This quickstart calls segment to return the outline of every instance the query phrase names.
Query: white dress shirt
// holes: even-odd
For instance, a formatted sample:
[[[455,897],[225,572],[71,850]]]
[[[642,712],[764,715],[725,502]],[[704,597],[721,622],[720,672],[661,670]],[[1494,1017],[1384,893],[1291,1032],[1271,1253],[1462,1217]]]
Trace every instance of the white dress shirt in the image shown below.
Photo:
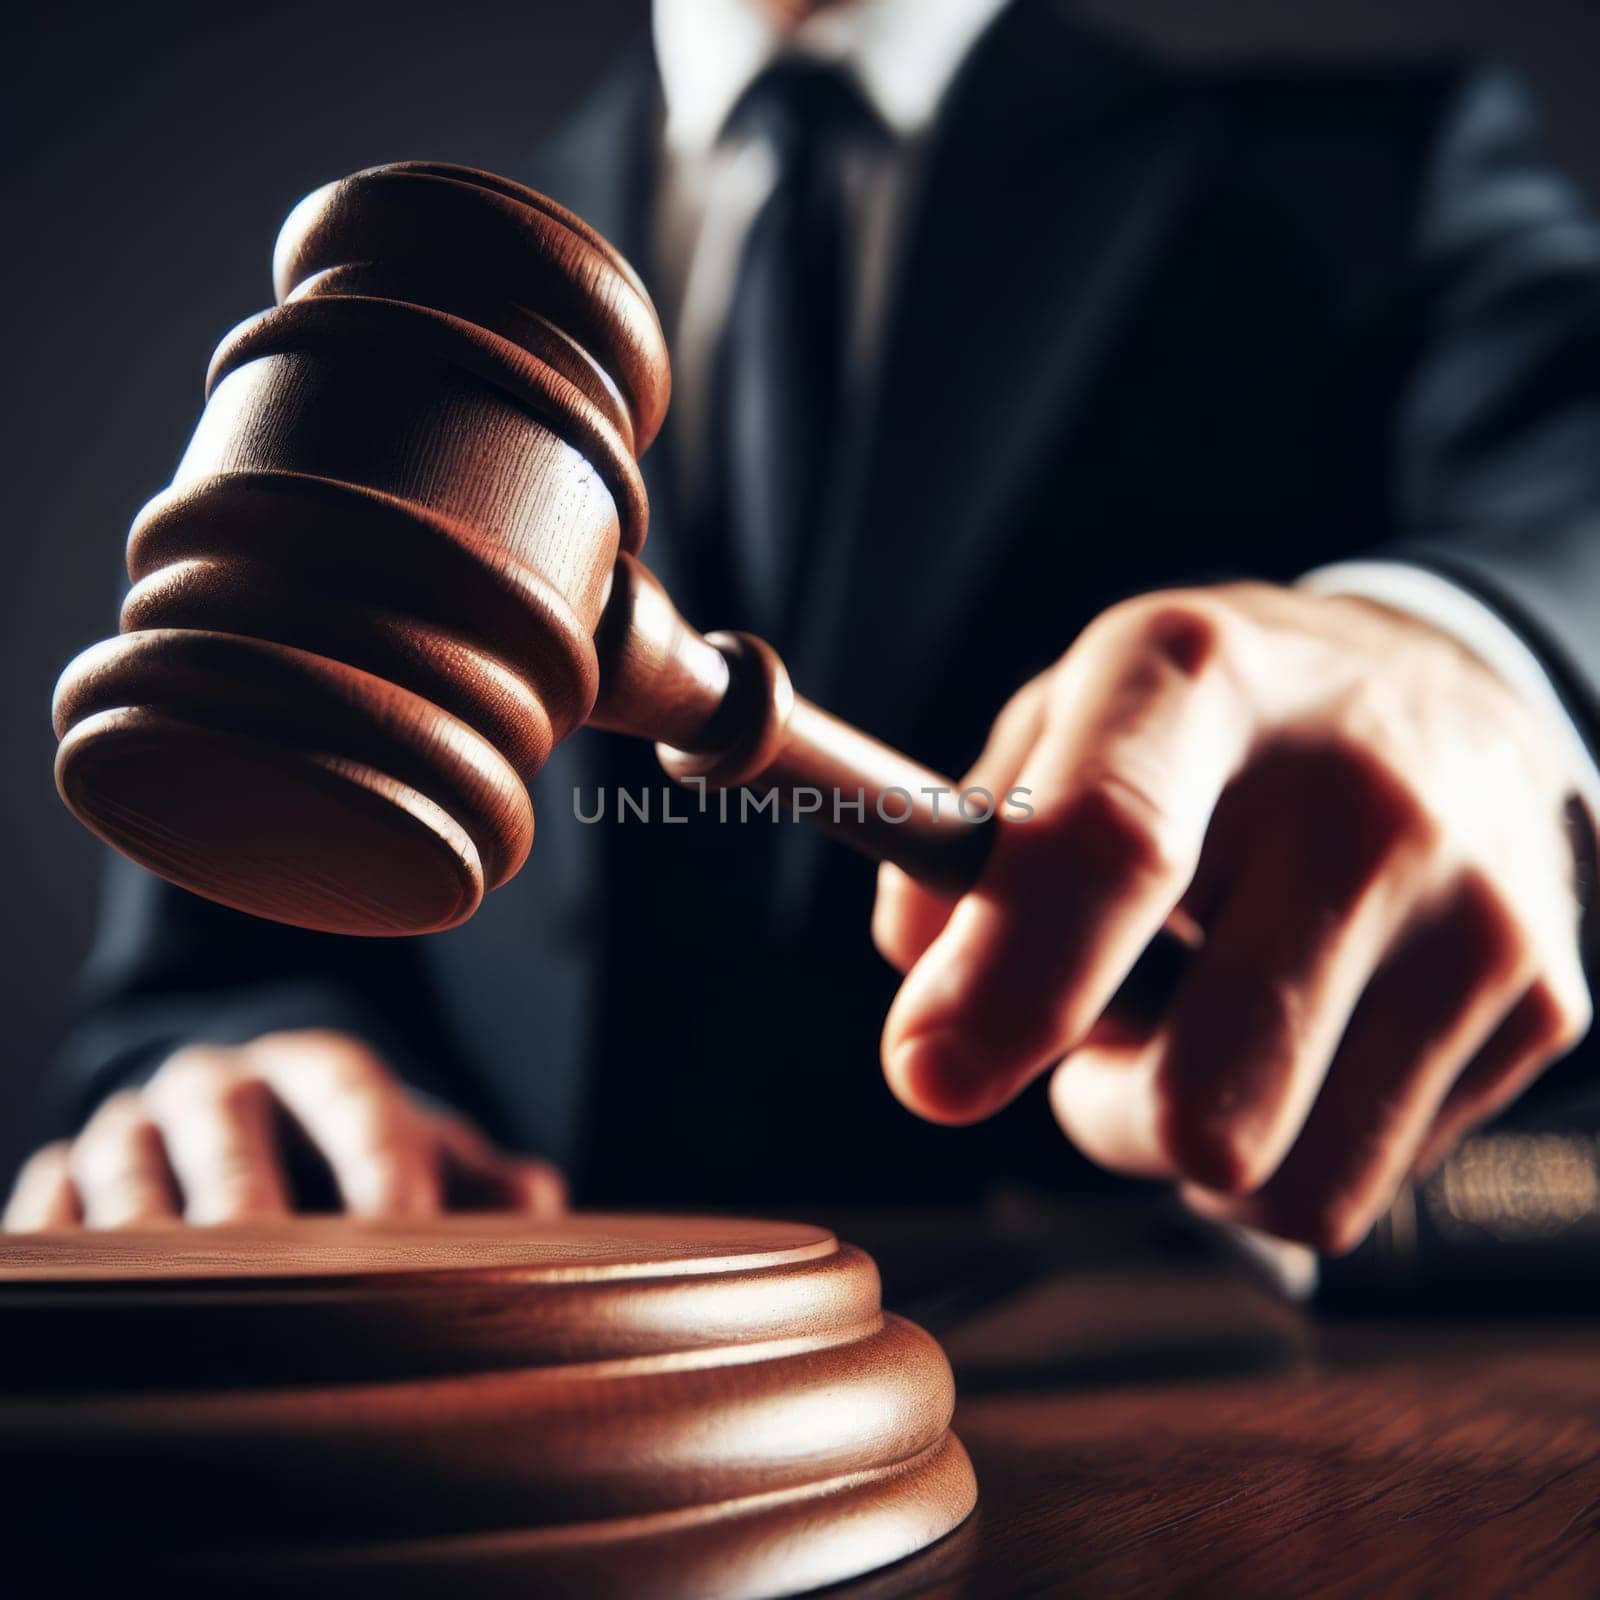
[[[851,244],[854,252],[849,367],[853,378],[871,368],[905,199],[925,134],[953,77],[976,39],[1007,0],[862,0],[823,9],[792,30],[781,29],[754,0],[655,0],[654,38],[666,109],[661,190],[653,239],[663,313],[673,353],[674,425],[691,494],[704,436],[711,367],[724,316],[731,303],[743,239],[776,180],[773,155],[760,139],[717,139],[740,97],[768,65],[786,52],[835,63],[852,76],[888,137],[853,152],[843,174]]]
[[[716,341],[733,295],[741,245],[776,176],[770,151],[757,139],[717,139],[739,98],[767,65],[787,51],[834,63],[850,72],[889,136],[881,145],[859,151],[844,176],[854,258],[850,366],[857,377],[874,363],[909,187],[927,134],[950,84],[978,38],[1008,0],[842,0],[786,31],[754,0],[654,0],[653,33],[665,104],[662,180],[653,241],[659,273],[660,306],[673,352],[673,422],[689,493],[695,491]],[[1462,641],[1512,686],[1568,752],[1574,783],[1593,817],[1600,817],[1600,768],[1531,649],[1495,612],[1446,578],[1396,561],[1353,561],[1322,568],[1302,581],[1309,590],[1366,597],[1428,622]]]

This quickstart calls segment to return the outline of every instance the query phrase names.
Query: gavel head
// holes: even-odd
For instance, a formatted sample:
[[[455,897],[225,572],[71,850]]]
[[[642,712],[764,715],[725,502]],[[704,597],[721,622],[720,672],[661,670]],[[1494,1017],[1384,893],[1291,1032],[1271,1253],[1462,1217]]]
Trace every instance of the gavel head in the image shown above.
[[[526,785],[555,744],[589,715],[599,684],[594,636],[619,552],[639,549],[648,513],[636,459],[662,424],[670,385],[664,341],[647,293],[622,257],[577,218],[531,190],[466,168],[409,162],[372,169],[314,192],[291,213],[277,240],[274,308],[229,333],[212,359],[205,410],[170,487],[143,508],[130,531],[122,633],[77,657],[56,689],[57,783],[67,805],[92,830],[139,863],[202,895],[261,916],[333,932],[400,935],[451,927],[523,864],[535,825]]]

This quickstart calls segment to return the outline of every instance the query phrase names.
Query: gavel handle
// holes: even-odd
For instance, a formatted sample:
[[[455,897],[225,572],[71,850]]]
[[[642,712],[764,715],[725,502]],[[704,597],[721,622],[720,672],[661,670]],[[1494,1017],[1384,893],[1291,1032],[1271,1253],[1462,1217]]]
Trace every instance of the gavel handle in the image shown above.
[[[701,635],[682,618],[656,577],[626,553],[618,558],[595,640],[600,663],[600,696],[588,719],[591,725],[652,740],[669,775],[704,791],[746,789],[768,796],[873,858],[892,862],[929,887],[957,895],[977,880],[995,831],[978,796],[970,796],[963,811],[957,786],[794,693],[785,664],[767,643],[743,632]]]
[[[663,767],[681,783],[751,790],[874,859],[894,863],[930,889],[957,896],[976,882],[993,843],[996,817],[1006,799],[961,787],[793,692],[781,661],[766,643],[749,635],[718,633],[708,639],[731,663],[728,722],[742,730],[737,740],[711,758],[661,743],[657,747]]]
[[[668,775],[703,792],[740,788],[776,796],[776,803],[873,858],[893,863],[930,889],[957,896],[976,882],[994,841],[997,816],[1020,814],[1029,797],[967,791],[795,693],[782,661],[767,643],[743,632],[700,635],[681,618],[656,579],[632,557],[621,556],[597,637],[603,687],[590,724],[652,739]],[[1161,934],[1137,963],[1114,1003],[1121,1014],[1149,1019],[1163,1011],[1187,959],[1187,946],[1170,934]]]

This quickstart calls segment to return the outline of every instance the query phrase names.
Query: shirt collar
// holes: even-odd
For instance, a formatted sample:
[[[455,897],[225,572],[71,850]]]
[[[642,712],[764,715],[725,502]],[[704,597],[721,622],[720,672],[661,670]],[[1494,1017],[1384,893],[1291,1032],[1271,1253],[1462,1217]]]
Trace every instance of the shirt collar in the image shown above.
[[[791,33],[785,33],[751,0],[654,0],[653,31],[667,114],[666,141],[675,153],[688,155],[709,150],[738,99],[770,61],[787,49],[851,67],[872,105],[898,139],[912,140],[927,129],[949,84],[981,32],[1009,0],[850,0],[821,9]]]

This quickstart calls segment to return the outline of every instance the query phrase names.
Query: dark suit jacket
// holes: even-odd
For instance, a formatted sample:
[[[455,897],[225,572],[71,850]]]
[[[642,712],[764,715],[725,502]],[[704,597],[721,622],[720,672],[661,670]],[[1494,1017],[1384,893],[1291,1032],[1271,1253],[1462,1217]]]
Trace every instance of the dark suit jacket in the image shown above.
[[[960,772],[1004,699],[1109,602],[1135,591],[1232,574],[1284,581],[1333,558],[1381,552],[1434,567],[1479,593],[1525,634],[1587,730],[1600,719],[1600,229],[1540,150],[1528,102],[1508,79],[1448,65],[1315,72],[1174,70],[1083,32],[1056,0],[1018,0],[982,40],[944,105],[913,214],[878,385],[849,421],[850,446],[786,653],[803,690],[932,764]],[[77,1109],[192,1036],[237,1040],[276,1025],[338,1024],[369,1035],[412,1081],[476,1114],[496,1135],[574,1166],[585,1198],[696,1203],[963,1192],[1000,1176],[1071,1176],[1075,1166],[1036,1095],[980,1130],[923,1127],[891,1102],[876,1064],[877,1031],[896,982],[869,946],[870,865],[791,827],[583,826],[574,817],[574,786],[662,786],[649,752],[585,732],[560,749],[534,788],[539,834],[529,867],[462,929],[413,943],[344,941],[254,922],[193,899],[119,863],[62,1078]],[[599,226],[645,271],[659,90],[643,57],[629,63],[528,177]],[[732,626],[671,495],[670,444],[648,460],[654,512],[647,555],[697,623]]]

